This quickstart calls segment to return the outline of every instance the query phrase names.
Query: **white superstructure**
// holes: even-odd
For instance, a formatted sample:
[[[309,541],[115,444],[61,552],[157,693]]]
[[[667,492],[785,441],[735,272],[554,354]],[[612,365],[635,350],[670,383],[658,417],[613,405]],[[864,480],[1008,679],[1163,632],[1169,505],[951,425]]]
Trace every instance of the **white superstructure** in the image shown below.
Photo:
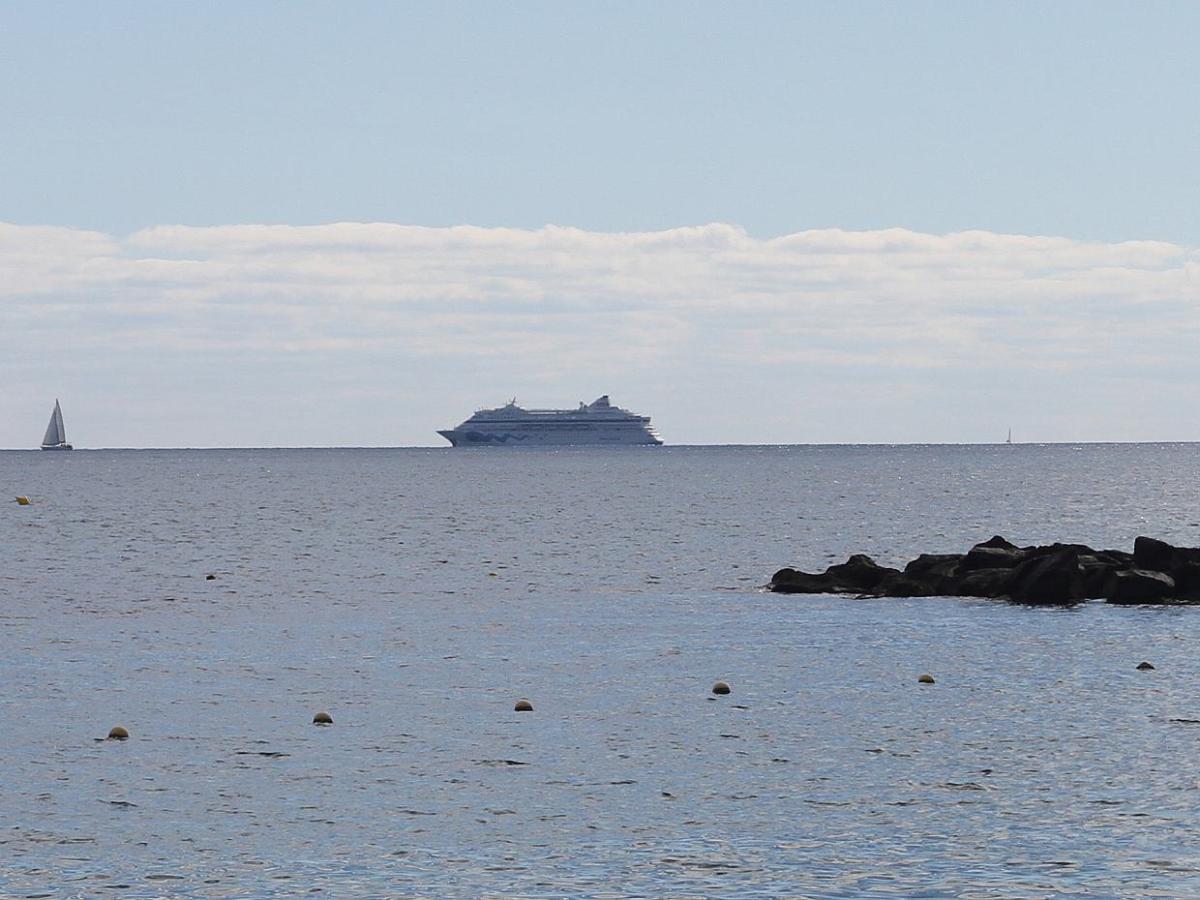
[[[590,404],[580,403],[577,409],[564,410],[546,409],[525,409],[517,405],[515,398],[502,407],[480,410],[455,428],[437,432],[456,446],[661,445],[661,441],[651,428],[650,419],[611,405],[609,398],[606,394]]]

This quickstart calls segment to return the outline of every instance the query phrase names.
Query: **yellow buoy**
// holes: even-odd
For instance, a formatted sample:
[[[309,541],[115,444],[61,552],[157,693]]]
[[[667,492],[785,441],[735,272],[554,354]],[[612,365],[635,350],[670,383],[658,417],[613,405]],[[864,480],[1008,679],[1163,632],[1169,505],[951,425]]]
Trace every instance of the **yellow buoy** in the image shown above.
[[[726,695],[731,693],[731,688],[725,681],[717,681],[711,689],[713,694],[722,695]]]
[[[935,680],[932,675],[926,674],[922,674],[917,679],[918,683],[925,684],[936,684]]]
[[[23,506],[27,506],[31,504],[30,500],[27,496],[21,495],[17,495],[16,500],[17,504]]]
[[[108,740],[125,740],[129,738],[129,732],[124,726],[118,725],[110,729],[108,736]]]
[[[515,704],[514,711],[520,712],[533,711],[533,707],[530,701],[526,699],[520,699]]]
[[[332,718],[328,712],[324,711],[319,711],[314,716],[312,721],[314,725],[329,725],[333,724]]]

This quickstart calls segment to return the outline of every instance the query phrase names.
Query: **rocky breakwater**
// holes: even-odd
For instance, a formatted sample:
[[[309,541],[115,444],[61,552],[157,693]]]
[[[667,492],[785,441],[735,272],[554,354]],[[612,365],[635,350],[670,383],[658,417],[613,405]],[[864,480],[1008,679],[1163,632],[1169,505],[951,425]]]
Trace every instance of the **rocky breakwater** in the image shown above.
[[[902,570],[878,565],[870,557],[859,553],[817,575],[786,568],[774,573],[768,589],[781,593],[836,594],[877,597],[953,596],[1002,599],[1021,604],[1064,606],[1095,598],[1118,604],[1200,603],[1200,548],[1177,547],[1150,537],[1137,537],[1132,554],[1117,550],[1097,550],[1077,543],[1019,547],[997,535],[961,554],[923,554],[907,563]]]

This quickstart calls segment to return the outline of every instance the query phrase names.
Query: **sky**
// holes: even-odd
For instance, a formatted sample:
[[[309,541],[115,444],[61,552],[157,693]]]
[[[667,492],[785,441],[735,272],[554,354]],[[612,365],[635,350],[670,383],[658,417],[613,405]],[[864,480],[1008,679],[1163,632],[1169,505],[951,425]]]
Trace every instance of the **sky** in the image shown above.
[[[648,416],[667,443],[949,442],[1028,441],[1199,440],[1200,232],[1199,4],[1078,2],[1034,3],[296,3],[9,2],[0,12],[0,448],[35,447],[57,397],[77,446],[436,446],[440,429],[514,396],[526,406],[573,406],[601,395]]]

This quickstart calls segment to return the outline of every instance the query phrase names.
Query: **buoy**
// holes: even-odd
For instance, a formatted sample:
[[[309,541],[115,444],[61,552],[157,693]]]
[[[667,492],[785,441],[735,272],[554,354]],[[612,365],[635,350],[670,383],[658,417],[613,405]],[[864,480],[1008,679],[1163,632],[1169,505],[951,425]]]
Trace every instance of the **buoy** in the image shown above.
[[[925,684],[936,684],[935,680],[932,675],[926,674],[922,674],[917,679],[918,683]]]
[[[722,695],[726,695],[731,693],[731,688],[725,681],[717,681],[711,689],[713,694]]]
[[[333,724],[332,718],[328,712],[324,711],[319,711],[314,716],[312,721],[314,725],[329,725]]]
[[[520,699],[515,704],[514,711],[521,712],[529,712],[533,711],[533,707],[530,701],[526,699]]]
[[[1139,663],[1136,668],[1141,671],[1152,670],[1156,668],[1153,664],[1145,661]]]
[[[125,740],[129,738],[129,732],[125,727],[118,725],[110,729],[108,736],[108,740]]]
[[[16,500],[17,504],[23,506],[27,506],[31,504],[30,500],[27,496],[23,495],[17,495]]]

